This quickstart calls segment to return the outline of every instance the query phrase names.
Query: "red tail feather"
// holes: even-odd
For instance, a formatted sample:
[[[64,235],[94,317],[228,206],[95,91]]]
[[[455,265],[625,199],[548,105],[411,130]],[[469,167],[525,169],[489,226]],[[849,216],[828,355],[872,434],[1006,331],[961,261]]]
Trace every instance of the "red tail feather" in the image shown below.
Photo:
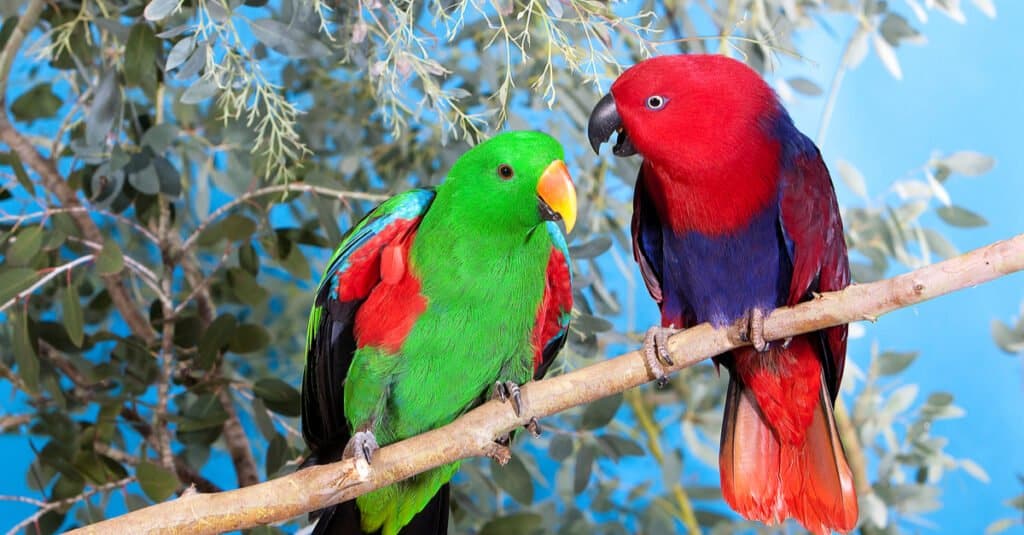
[[[722,492],[728,504],[746,518],[774,524],[792,516],[812,533],[827,534],[834,530],[846,532],[854,529],[858,516],[858,507],[852,477],[834,422],[831,403],[822,377],[818,381],[817,403],[813,405],[808,427],[796,436],[788,429],[779,429],[766,418],[758,403],[765,393],[756,392],[742,384],[750,374],[763,378],[768,372],[776,375],[777,384],[782,385],[785,374],[754,365],[731,377],[721,438],[720,465]],[[777,390],[775,399],[798,406],[804,404]],[[758,358],[763,362],[770,359]]]

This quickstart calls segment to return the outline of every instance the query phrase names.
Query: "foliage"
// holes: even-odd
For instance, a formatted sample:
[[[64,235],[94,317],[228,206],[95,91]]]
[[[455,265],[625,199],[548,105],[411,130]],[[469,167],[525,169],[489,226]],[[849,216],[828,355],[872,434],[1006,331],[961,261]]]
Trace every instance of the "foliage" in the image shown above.
[[[907,13],[876,0],[760,0],[635,2],[500,0],[314,2],[250,0],[33,0],[28,6],[6,5],[0,43],[19,43],[4,54],[1,86],[15,123],[0,121],[6,148],[0,155],[4,183],[0,195],[0,305],[2,312],[0,373],[11,382],[4,432],[29,434],[37,459],[23,470],[30,489],[42,496],[35,513],[17,526],[47,534],[124,510],[154,502],[194,485],[201,491],[248,484],[295,469],[304,452],[297,429],[298,385],[311,285],[343,231],[382,198],[416,185],[435,183],[467,145],[502,128],[540,127],[568,144],[582,207],[572,248],[578,288],[571,343],[555,372],[584,365],[637,341],[628,233],[633,162],[593,158],[583,135],[588,109],[621,67],[654,53],[720,51],[741,56],[761,71],[772,68],[780,54],[797,55],[795,36],[828,20],[855,20],[840,70],[853,70],[872,48],[894,76],[902,76],[895,49],[922,39],[915,26],[929,9],[959,20],[965,17],[957,0],[907,1]],[[484,461],[467,463],[453,492],[456,532],[660,533],[699,526],[724,534],[751,527],[723,511],[719,490],[691,483],[701,466],[715,466],[724,384],[708,366],[684,370],[665,391],[647,388],[549,418],[543,439],[519,441],[513,462],[501,469]],[[852,407],[847,445],[874,460],[863,508],[864,532],[889,534],[939,506],[937,485],[946,471],[959,467],[981,479],[988,477],[972,461],[951,457],[929,423],[962,415],[947,392],[922,393],[898,378],[916,354],[872,351],[849,360],[869,363],[866,371],[850,369],[845,395]],[[956,252],[929,214],[952,226],[984,225],[982,217],[953,203],[943,184],[958,177],[984,174],[992,160],[976,153],[957,152],[930,160],[882,194],[870,195],[856,166],[842,162],[834,171],[860,199],[844,211],[857,280],[877,280],[898,265],[913,267]],[[825,91],[803,76],[781,82],[779,92],[794,99],[827,95],[818,141],[824,137],[842,76]],[[1017,350],[1024,335],[1000,325],[993,330],[1002,347]],[[228,453],[236,481],[210,476]],[[42,9],[26,35],[15,29],[21,15]],[[994,17],[989,0],[973,0],[977,8]],[[297,519],[279,529],[292,531],[305,520]],[[642,465],[651,477],[630,477]]]

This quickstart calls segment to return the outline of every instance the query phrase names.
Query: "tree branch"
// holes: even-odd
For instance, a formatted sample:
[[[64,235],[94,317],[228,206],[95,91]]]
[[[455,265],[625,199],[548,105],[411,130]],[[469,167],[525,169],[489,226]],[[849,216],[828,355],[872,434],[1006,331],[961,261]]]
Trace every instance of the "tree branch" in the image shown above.
[[[350,458],[328,465],[314,466],[271,481],[223,493],[185,495],[173,501],[162,503],[70,532],[79,535],[90,533],[217,533],[281,521],[346,500],[444,464],[493,452],[495,437],[526,424],[531,417],[543,417],[638,386],[652,379],[639,350],[562,375],[525,385],[521,391],[525,409],[517,419],[506,403],[490,401],[446,426],[389,446],[376,452],[368,479],[360,479]],[[777,309],[764,321],[766,339],[776,340],[848,322],[876,319],[886,313],[1010,274],[1024,269],[1024,234],[891,279],[849,287],[843,291],[824,294],[798,306]],[[670,337],[669,347],[677,361],[667,371],[677,371],[744,344],[733,328],[715,329],[703,323]]]
[[[38,174],[43,187],[54,195],[66,209],[81,206],[76,194],[67,184],[52,161],[47,159],[20,133],[15,129],[7,113],[6,102],[7,86],[15,55],[26,37],[38,20],[44,6],[44,0],[31,0],[0,54],[0,139],[10,147],[24,163]],[[146,318],[140,311],[124,286],[121,274],[106,274],[101,277],[113,303],[132,332],[149,343],[155,340],[156,335]],[[86,240],[101,244],[105,239],[89,213],[73,211],[69,212]]]

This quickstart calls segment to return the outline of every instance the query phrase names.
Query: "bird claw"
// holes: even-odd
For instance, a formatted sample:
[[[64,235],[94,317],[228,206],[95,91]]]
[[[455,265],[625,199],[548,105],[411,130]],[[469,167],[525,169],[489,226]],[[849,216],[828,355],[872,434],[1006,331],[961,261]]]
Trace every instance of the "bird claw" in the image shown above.
[[[355,460],[355,466],[357,473],[362,480],[368,479],[370,472],[370,467],[374,453],[380,448],[373,433],[369,430],[356,432],[351,439],[346,447],[345,456],[351,455]]]
[[[750,343],[757,352],[762,353],[768,350],[771,343],[764,338],[764,325],[766,314],[761,308],[754,308],[747,312],[734,323],[734,339],[744,344]],[[791,339],[787,339],[783,344],[784,347],[788,345]]]
[[[668,337],[680,331],[672,327],[666,327],[654,326],[646,331],[642,347],[643,355],[658,388],[663,388],[668,382],[667,374],[663,365],[673,366],[675,364],[668,349]]]
[[[495,385],[493,398],[497,398],[503,402],[507,402],[511,401],[511,406],[516,417],[520,417],[522,410],[522,399],[519,385],[512,381],[496,381]]]
[[[541,436],[541,423],[536,416],[530,417],[528,422],[524,426],[535,439],[539,439]]]

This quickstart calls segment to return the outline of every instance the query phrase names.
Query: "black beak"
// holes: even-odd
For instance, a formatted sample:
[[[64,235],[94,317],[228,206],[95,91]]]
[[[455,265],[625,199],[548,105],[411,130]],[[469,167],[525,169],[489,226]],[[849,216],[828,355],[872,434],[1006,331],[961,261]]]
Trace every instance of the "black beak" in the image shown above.
[[[613,97],[610,93],[602,98],[593,109],[588,122],[588,138],[595,153],[599,153],[600,145],[609,139],[614,132],[619,132],[613,150],[614,154],[621,157],[634,155],[638,152],[631,142],[623,125]]]

